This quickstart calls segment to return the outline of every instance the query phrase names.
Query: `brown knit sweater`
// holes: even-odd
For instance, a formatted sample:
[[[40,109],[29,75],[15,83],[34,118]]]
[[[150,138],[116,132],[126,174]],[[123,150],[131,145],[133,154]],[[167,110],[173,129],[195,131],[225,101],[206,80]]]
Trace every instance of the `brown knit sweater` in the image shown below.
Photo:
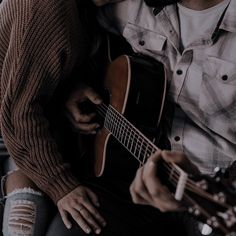
[[[71,75],[73,67],[82,60],[85,54],[85,40],[81,33],[81,27],[78,16],[76,3],[72,0],[3,0],[0,6],[0,75],[1,79],[0,83],[1,87],[1,131],[8,149],[17,164],[36,184],[52,198],[55,203],[78,185],[76,178],[70,173],[69,166],[65,164],[56,144],[51,135],[49,129],[49,124],[43,113],[43,108],[52,97],[55,90],[60,80],[64,80]]]

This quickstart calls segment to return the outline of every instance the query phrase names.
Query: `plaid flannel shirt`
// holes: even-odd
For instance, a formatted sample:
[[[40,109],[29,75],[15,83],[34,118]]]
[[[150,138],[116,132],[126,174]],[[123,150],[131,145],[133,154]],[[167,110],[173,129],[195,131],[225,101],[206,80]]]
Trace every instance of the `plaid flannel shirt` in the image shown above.
[[[100,9],[98,16],[99,21],[103,27],[112,32],[122,34],[136,52],[151,56],[160,61],[165,65],[168,71],[168,75],[169,87],[167,97],[174,108],[169,115],[170,120],[167,124],[168,130],[168,137],[170,141],[172,150],[182,151],[196,164],[203,173],[209,174],[213,174],[215,167],[227,168],[232,162],[236,160],[236,0],[231,0],[223,18],[219,20],[217,27],[214,32],[210,32],[201,39],[193,43],[182,52],[180,49],[180,42],[179,21],[177,13],[176,5],[171,5],[166,7],[159,12],[157,10],[145,5],[144,1],[140,0],[127,0],[125,1],[108,5]]]

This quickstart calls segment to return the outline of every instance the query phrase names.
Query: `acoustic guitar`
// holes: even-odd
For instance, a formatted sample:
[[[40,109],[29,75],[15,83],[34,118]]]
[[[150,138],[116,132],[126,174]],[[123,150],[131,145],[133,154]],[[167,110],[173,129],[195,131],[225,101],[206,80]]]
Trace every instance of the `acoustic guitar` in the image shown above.
[[[158,148],[155,144],[158,138],[158,130],[160,129],[165,102],[167,86],[167,81],[165,69],[162,63],[138,56],[132,56],[122,55],[108,65],[105,77],[104,86],[109,96],[108,103],[103,103],[97,107],[97,112],[103,121],[103,127],[98,133],[95,138],[95,149],[94,170],[96,176],[102,176],[106,168],[107,162],[110,161],[107,157],[117,156],[116,149],[111,148],[110,143],[114,143],[127,152],[136,159],[139,166],[143,165],[151,154],[156,152]],[[188,212],[215,231],[223,235],[232,236],[236,236],[236,201],[235,188],[218,174],[214,178],[203,175],[193,176],[187,173],[176,165],[162,161],[159,166],[161,173],[161,180],[167,184],[175,196],[177,200],[181,201],[186,205]]]

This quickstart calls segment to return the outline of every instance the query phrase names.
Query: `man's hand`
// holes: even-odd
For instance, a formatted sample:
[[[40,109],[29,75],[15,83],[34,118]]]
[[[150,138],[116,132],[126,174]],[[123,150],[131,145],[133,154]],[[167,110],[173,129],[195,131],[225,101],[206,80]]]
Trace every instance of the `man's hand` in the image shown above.
[[[88,114],[83,112],[81,109],[81,106],[84,102],[89,101],[96,105],[101,104],[102,100],[98,94],[90,87],[83,85],[81,85],[72,93],[67,101],[66,106],[68,117],[74,127],[75,128],[79,131],[84,134],[95,134],[96,130],[99,126],[99,124],[93,121],[93,120],[97,113],[93,112]]]
[[[183,169],[192,174],[199,174],[198,168],[191,163],[183,153],[164,151],[158,151],[148,159],[147,163],[137,171],[136,176],[133,182],[130,187],[130,192],[134,203],[147,205],[151,205],[157,208],[162,212],[175,211],[179,211],[183,209],[178,201],[175,200],[173,194],[171,194],[167,187],[163,185],[160,181],[158,177],[157,169],[158,161],[162,158],[169,163],[175,163]]]
[[[80,185],[75,189],[58,201],[57,205],[61,216],[65,226],[69,229],[73,226],[69,218],[69,214],[84,231],[89,234],[93,231],[97,234],[101,233],[102,226],[106,226],[106,223],[102,216],[101,216],[97,210],[97,207],[99,207],[98,197],[89,189],[87,187]]]

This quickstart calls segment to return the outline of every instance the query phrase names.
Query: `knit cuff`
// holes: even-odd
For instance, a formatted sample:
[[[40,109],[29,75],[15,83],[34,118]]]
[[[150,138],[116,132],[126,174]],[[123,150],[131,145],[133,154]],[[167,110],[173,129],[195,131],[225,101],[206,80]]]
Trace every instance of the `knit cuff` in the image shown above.
[[[69,172],[65,172],[58,176],[57,176],[49,181],[46,186],[40,186],[41,189],[52,199],[55,204],[62,198],[78,186],[81,183]]]

